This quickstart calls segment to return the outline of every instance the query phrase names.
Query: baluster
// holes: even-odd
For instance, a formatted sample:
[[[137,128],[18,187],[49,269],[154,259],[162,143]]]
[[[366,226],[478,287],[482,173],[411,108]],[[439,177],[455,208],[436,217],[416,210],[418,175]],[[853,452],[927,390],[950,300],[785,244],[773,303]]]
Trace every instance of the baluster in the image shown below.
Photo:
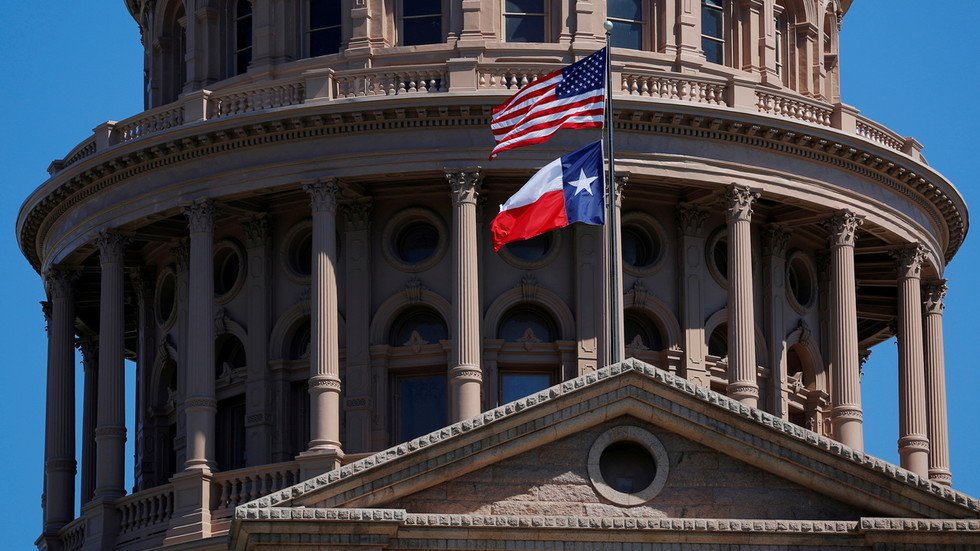
[[[218,503],[218,508],[225,506],[230,498],[230,481],[226,481],[221,483],[221,493]]]

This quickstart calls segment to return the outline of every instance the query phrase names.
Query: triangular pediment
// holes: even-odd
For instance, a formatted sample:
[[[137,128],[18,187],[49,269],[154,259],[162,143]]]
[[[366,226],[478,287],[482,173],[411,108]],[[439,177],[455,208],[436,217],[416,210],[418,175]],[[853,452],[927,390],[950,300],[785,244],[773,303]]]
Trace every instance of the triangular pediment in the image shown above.
[[[447,515],[447,523],[470,521],[448,519],[497,518],[563,518],[572,523],[634,515],[642,510],[649,519],[679,518],[768,519],[788,518],[830,522],[889,517],[924,519],[974,519],[980,516],[980,504],[975,499],[765,413],[639,361],[630,360],[575,379],[392,448],[240,507],[235,516],[240,520],[296,517],[327,518],[338,515],[392,515],[391,522],[403,522],[415,515]],[[639,503],[619,503],[603,495],[589,474],[589,452],[600,437],[619,426],[648,432],[661,443],[666,453],[667,480],[654,499]]]

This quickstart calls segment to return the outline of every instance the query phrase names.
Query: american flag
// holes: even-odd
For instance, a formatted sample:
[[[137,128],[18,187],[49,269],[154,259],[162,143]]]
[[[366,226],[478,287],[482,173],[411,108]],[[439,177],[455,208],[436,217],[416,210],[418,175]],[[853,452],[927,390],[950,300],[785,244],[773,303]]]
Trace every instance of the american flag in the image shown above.
[[[491,160],[499,153],[506,150],[547,141],[560,128],[585,128],[602,127],[604,118],[606,49],[604,48],[562,69],[541,77],[523,88],[507,102],[494,108],[491,119],[491,129],[497,142],[490,155]]]

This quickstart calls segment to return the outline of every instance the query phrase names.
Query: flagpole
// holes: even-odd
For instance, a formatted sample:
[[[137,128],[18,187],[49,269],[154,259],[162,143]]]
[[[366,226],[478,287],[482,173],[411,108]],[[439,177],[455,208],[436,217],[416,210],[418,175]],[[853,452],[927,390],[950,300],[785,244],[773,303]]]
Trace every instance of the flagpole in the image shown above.
[[[608,290],[609,300],[610,338],[607,355],[613,364],[622,361],[621,352],[620,315],[619,269],[618,226],[616,202],[615,158],[613,137],[612,80],[610,41],[613,23],[607,19],[602,25],[605,30],[606,46],[605,74],[606,82],[604,125],[605,133],[605,150],[608,157],[607,198],[607,217],[608,251],[607,258],[610,284]]]

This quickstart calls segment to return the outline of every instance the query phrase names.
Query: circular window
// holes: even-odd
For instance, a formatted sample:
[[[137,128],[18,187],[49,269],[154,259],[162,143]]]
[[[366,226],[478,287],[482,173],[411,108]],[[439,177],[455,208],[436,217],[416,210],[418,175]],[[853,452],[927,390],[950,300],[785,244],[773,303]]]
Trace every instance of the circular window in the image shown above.
[[[610,429],[600,435],[593,444],[590,450],[588,460],[588,471],[593,486],[599,494],[615,504],[627,506],[636,506],[648,502],[660,492],[666,483],[669,467],[669,460],[666,450],[660,440],[649,431],[636,426],[618,426]]]
[[[792,306],[799,311],[805,312],[813,305],[816,295],[816,276],[812,267],[801,253],[791,254],[786,270],[786,279],[789,290],[788,297]]]
[[[420,272],[435,266],[443,256],[448,248],[445,226],[439,218],[429,210],[421,208],[410,208],[402,211],[390,219],[385,227],[383,252],[389,263],[404,271],[413,272]]]
[[[172,270],[168,269],[161,273],[158,279],[155,294],[155,306],[157,322],[161,327],[166,327],[173,323],[176,312],[176,275]]]
[[[659,268],[665,252],[664,235],[657,221],[650,215],[638,212],[630,212],[623,215],[621,235],[621,248],[624,270],[632,275],[641,276],[649,275]]]
[[[225,303],[233,298],[241,286],[244,280],[243,255],[239,247],[230,241],[221,241],[216,246],[213,261],[214,293],[219,303]]]
[[[294,226],[287,235],[283,246],[285,266],[290,274],[306,282],[312,273],[312,223],[308,220]]]
[[[511,265],[523,269],[538,269],[550,263],[556,256],[559,250],[560,232],[549,232],[525,240],[508,243],[500,250],[500,256]]]

